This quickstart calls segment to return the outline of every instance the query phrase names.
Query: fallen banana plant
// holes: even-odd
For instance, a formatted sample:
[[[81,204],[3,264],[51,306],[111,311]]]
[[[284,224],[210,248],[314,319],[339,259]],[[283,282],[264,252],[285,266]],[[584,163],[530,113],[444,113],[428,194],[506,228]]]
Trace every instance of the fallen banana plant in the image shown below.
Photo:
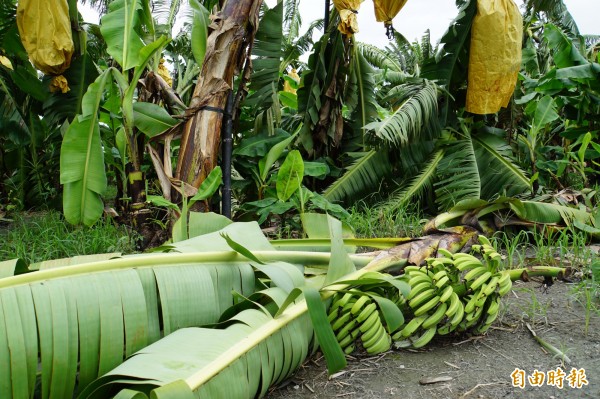
[[[425,248],[461,248],[475,235],[474,231],[459,229],[413,240],[395,248],[366,256],[349,256],[344,252],[340,223],[331,220],[331,254],[322,253],[306,263],[328,256],[330,262],[327,275],[313,277],[307,286],[294,290],[287,300],[278,305],[274,318],[262,303],[238,313],[220,329],[188,328],[177,331],[134,355],[120,366],[91,384],[81,393],[80,397],[170,397],[219,397],[253,397],[264,394],[269,385],[289,376],[317,346],[313,338],[313,325],[321,350],[326,354],[330,373],[345,366],[345,358],[329,326],[324,301],[346,286],[345,281],[354,280],[367,273],[395,266],[402,267],[411,259],[421,262],[427,255],[419,254]],[[259,260],[264,259],[265,253],[240,245],[233,245],[239,253],[249,252]],[[364,262],[369,257],[369,264],[357,271],[354,262]],[[205,236],[195,238],[199,246],[207,245]],[[243,242],[232,234],[229,244]],[[328,290],[318,290],[323,284],[327,285]],[[229,225],[231,234],[235,225]],[[302,256],[303,252],[296,252],[296,256]],[[179,247],[189,247],[189,243]]]
[[[331,252],[274,251],[255,223],[234,223],[218,231],[173,244],[168,249],[179,253],[149,254],[48,269],[0,279],[0,368],[7,371],[0,374],[0,397],[71,397],[77,389],[80,397],[158,398],[195,397],[253,397],[264,394],[270,385],[287,378],[318,345],[325,355],[330,374],[346,366],[344,354],[329,323],[325,304],[338,292],[351,289],[356,279],[371,284],[369,298],[359,300],[362,307],[376,303],[390,333],[404,323],[401,307],[385,297],[385,291],[394,292],[397,299],[408,295],[406,283],[377,273],[395,268],[400,270],[408,264],[419,265],[440,251],[456,252],[469,248],[477,234],[474,229],[458,227],[406,242],[391,249],[364,255],[349,255],[345,252],[340,222],[330,218]],[[327,273],[306,280],[301,273],[304,265],[328,265]],[[373,353],[389,346],[387,339],[373,344]]]

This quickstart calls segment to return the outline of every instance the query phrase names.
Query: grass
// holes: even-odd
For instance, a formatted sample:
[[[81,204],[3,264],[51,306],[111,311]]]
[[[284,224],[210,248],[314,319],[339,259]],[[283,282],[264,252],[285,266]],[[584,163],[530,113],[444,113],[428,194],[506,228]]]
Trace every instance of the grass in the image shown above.
[[[117,225],[110,220],[101,220],[90,228],[71,226],[64,219],[61,214],[55,211],[30,213],[13,216],[13,223],[0,225],[0,261],[9,259],[20,258],[29,263],[74,256],[113,252],[130,253],[135,252],[135,235],[128,231],[125,227]]]
[[[359,203],[350,208],[350,217],[346,222],[355,229],[357,237],[364,238],[387,237],[416,237],[422,235],[423,227],[422,213],[413,207],[408,207],[395,211],[382,207],[373,208],[368,206],[364,203]]]

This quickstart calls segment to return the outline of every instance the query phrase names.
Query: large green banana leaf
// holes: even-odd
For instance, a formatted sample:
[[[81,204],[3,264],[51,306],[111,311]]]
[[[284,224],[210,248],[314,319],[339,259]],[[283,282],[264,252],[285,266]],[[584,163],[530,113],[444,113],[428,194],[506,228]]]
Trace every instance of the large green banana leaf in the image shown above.
[[[268,284],[278,284],[288,292],[304,282],[301,269],[290,263],[328,264],[329,254],[274,251],[255,223],[229,225],[222,231],[175,244],[170,248],[172,253],[146,254],[52,268],[0,279],[0,371],[0,397],[26,398],[35,395],[44,398],[71,398],[76,388],[81,390],[96,378],[122,363],[124,359],[162,337],[182,328],[216,323],[224,310],[232,306],[236,295],[248,296]],[[222,234],[232,237],[254,254],[259,263],[232,251]]]
[[[7,371],[0,374],[0,397],[25,397],[60,398],[73,396],[74,391],[83,389],[94,379],[122,363],[125,358],[162,337],[182,328],[216,323],[224,311],[233,305],[237,297],[254,297],[256,289],[265,288],[260,295],[282,298],[297,287],[304,284],[302,265],[328,265],[333,257],[327,253],[275,251],[255,223],[234,223],[220,230],[167,246],[171,253],[146,254],[113,259],[103,255],[33,265],[38,271],[0,279],[0,369]],[[3,276],[24,272],[18,261],[0,264]],[[365,265],[371,258],[353,256],[354,264]],[[268,285],[277,285],[277,296]],[[39,363],[41,372],[36,372]]]
[[[140,65],[140,51],[144,47],[144,43],[138,32],[140,21],[140,15],[142,8],[142,0],[113,0],[109,6],[109,12],[102,17],[100,29],[103,37],[107,44],[107,51],[122,67],[124,71]]]
[[[107,185],[98,119],[98,109],[102,100],[104,87],[111,76],[111,70],[107,70],[97,78],[95,82],[89,87],[82,101],[82,114],[74,119],[64,136],[61,149],[60,164],[60,182],[64,185],[63,204],[65,217],[70,223],[91,225],[100,217],[103,211],[103,205],[100,197],[106,189]]]

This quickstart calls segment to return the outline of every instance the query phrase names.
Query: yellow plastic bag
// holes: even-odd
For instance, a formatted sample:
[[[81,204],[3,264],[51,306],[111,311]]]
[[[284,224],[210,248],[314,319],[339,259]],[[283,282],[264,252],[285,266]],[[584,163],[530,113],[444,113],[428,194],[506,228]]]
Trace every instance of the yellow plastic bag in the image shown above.
[[[64,94],[70,91],[67,80],[66,79],[63,75],[58,75],[60,76],[55,76],[52,80],[49,88],[50,92],[59,92]]]
[[[479,114],[487,114],[499,112],[500,108],[507,106],[513,93],[521,63],[521,51],[523,26],[522,17],[517,6],[513,0],[478,0],[477,7],[477,13],[473,22],[471,37],[466,108],[468,112]]]
[[[292,88],[292,87],[288,81],[287,80],[284,82],[284,86],[283,91],[290,93],[295,94],[297,93],[297,89]],[[300,81],[300,77],[297,73],[297,70],[293,68],[287,75],[294,80],[299,83]]]
[[[21,40],[28,54],[30,59],[37,69],[48,75],[59,75],[69,67],[74,49],[67,0],[19,0],[17,10],[17,23]]]
[[[365,0],[333,0],[334,5],[338,11],[341,21],[338,27],[341,33],[345,34],[350,36],[358,32],[358,27],[357,14],[360,4]]]
[[[373,0],[375,13],[376,18],[377,22],[384,22],[387,31],[387,35],[390,40],[393,38],[393,33],[392,20],[399,12],[403,7],[406,4],[407,0]]]
[[[161,58],[159,62],[158,70],[157,71],[158,75],[162,77],[168,85],[172,87],[173,83],[173,81],[169,71],[164,64],[166,59],[162,58]]]

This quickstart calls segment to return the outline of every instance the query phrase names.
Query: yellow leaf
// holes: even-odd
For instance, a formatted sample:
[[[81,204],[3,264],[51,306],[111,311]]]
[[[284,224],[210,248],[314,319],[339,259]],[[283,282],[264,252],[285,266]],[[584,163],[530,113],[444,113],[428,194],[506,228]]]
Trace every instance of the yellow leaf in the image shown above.
[[[13,70],[13,67],[11,61],[7,57],[3,56],[0,55],[0,64],[9,69]]]

